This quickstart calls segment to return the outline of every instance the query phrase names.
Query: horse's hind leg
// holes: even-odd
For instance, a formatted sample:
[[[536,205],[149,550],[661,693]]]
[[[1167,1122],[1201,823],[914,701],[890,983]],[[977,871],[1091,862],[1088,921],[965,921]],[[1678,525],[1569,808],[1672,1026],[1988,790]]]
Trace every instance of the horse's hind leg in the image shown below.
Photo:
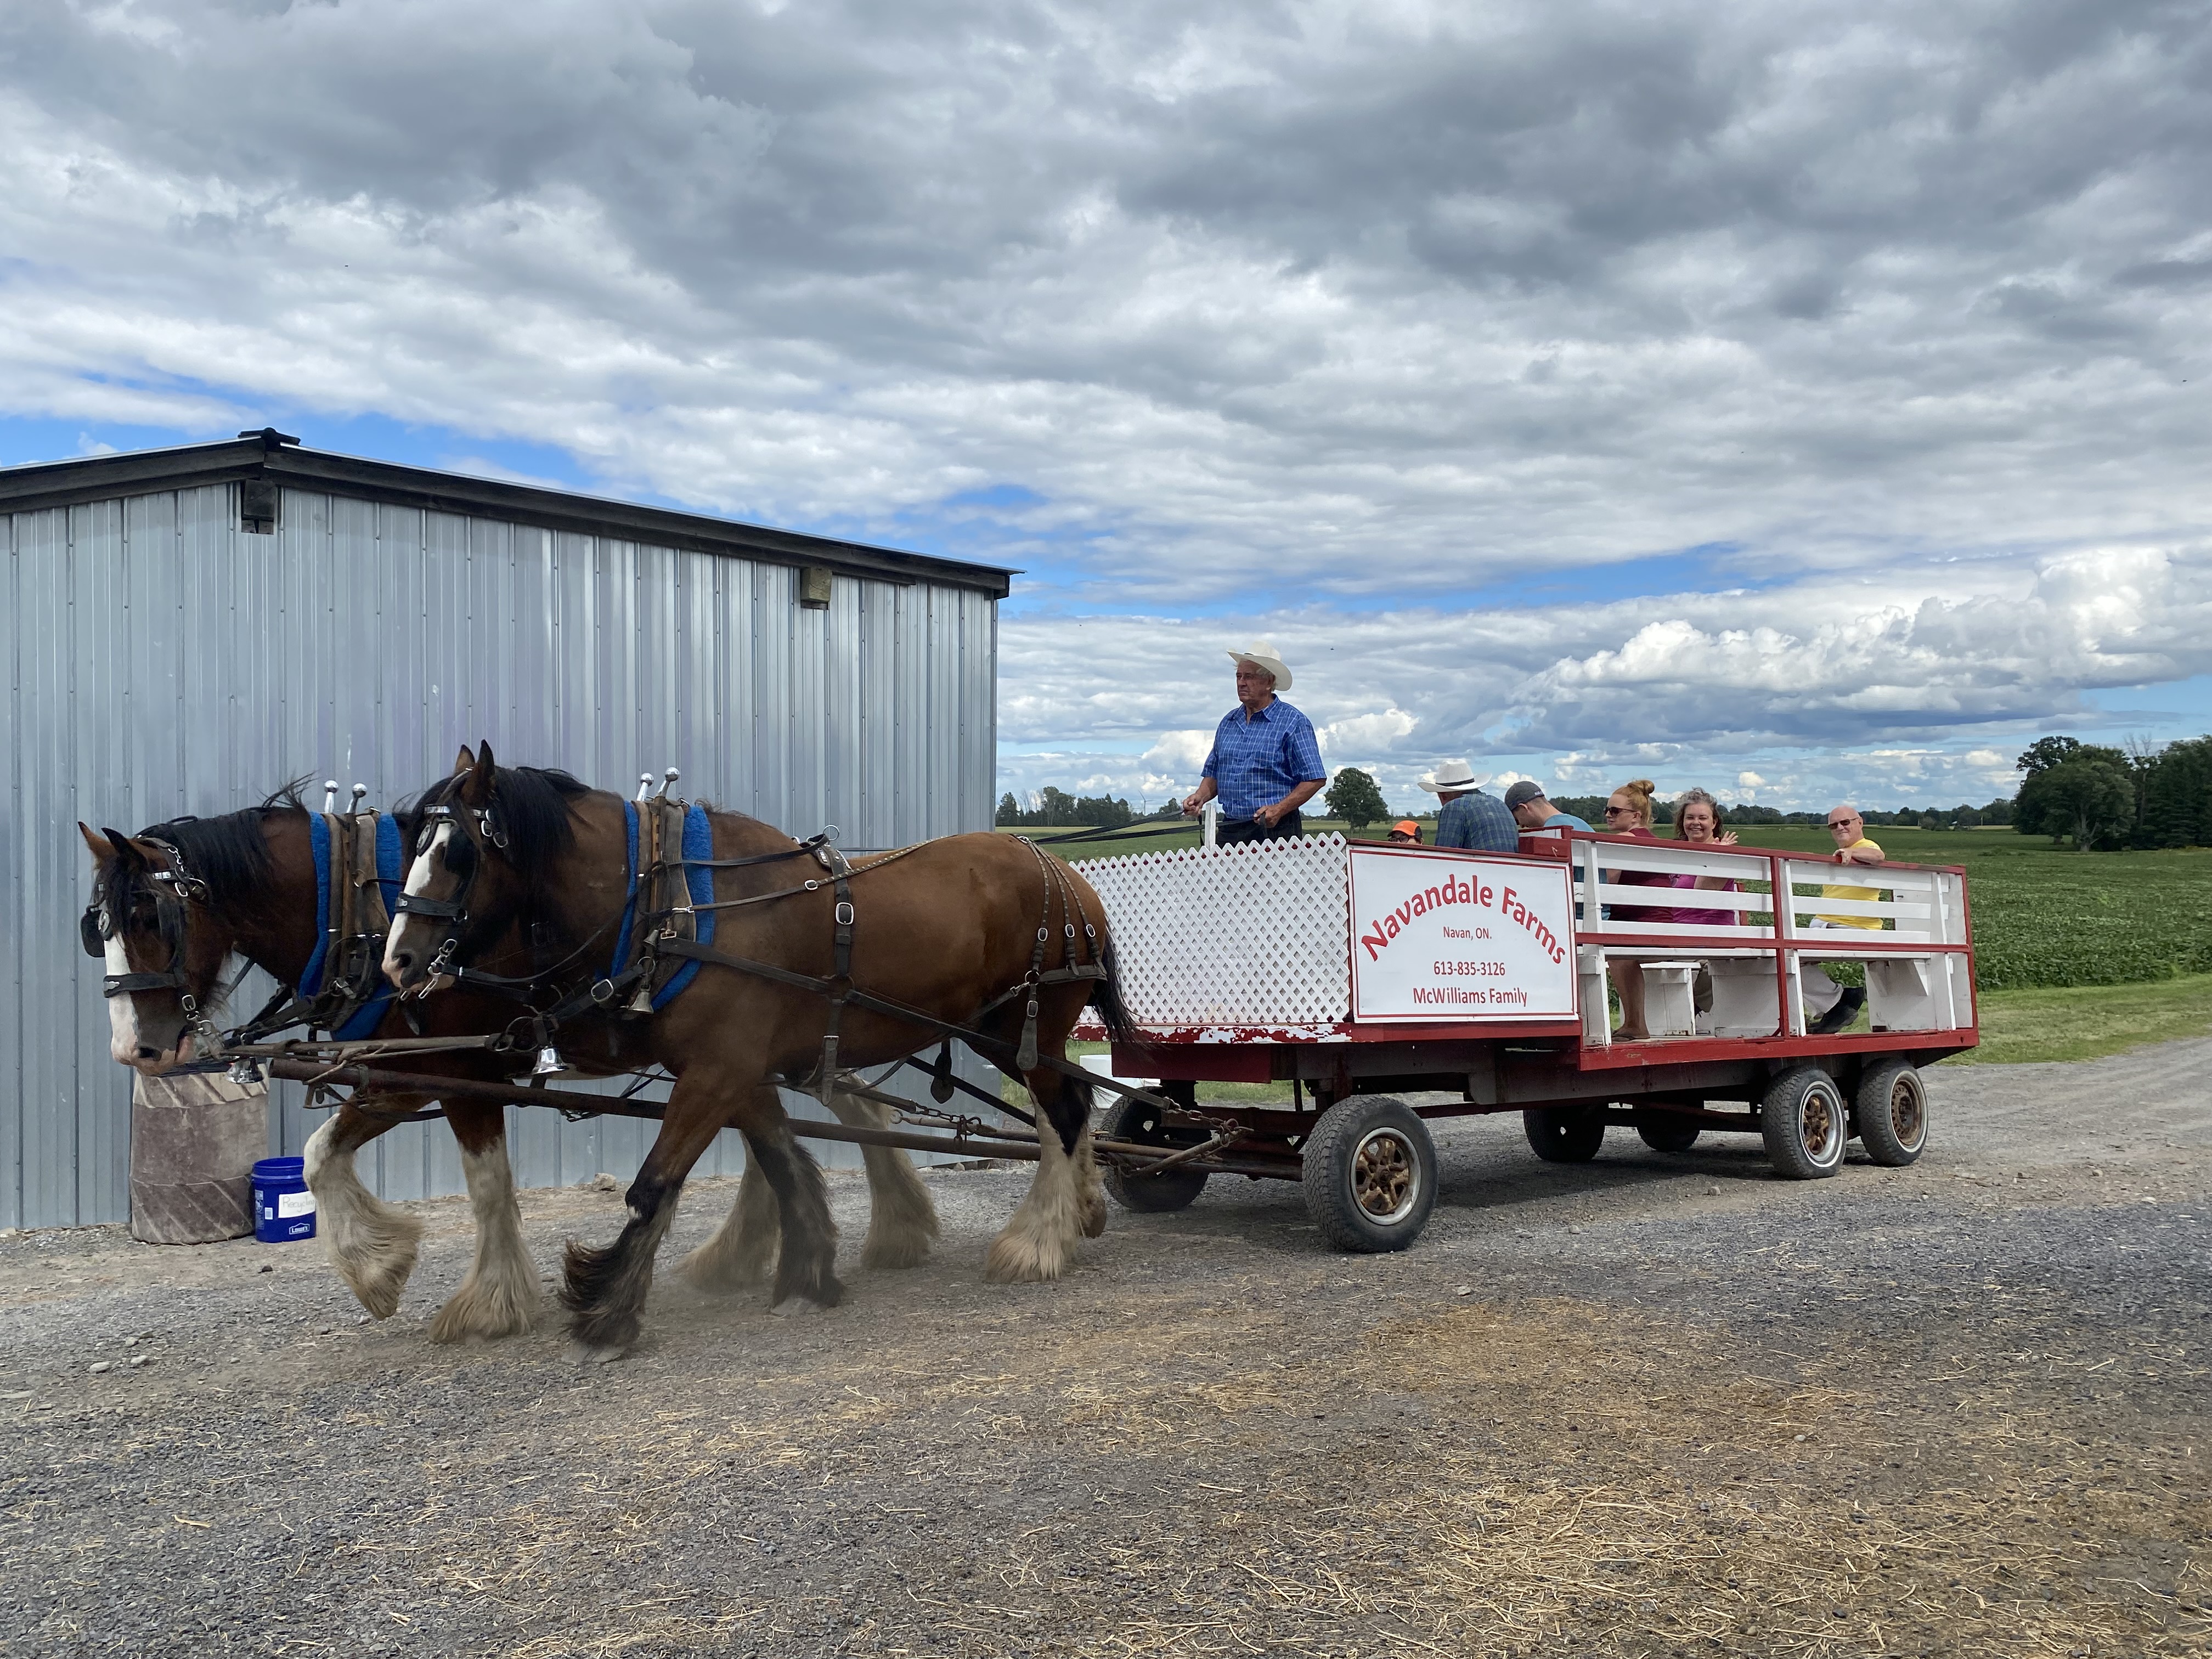
[[[447,1103],[447,1114],[458,1141],[477,1232],[474,1264],[458,1291],[433,1319],[428,1334],[434,1342],[449,1342],[471,1338],[495,1340],[528,1332],[543,1302],[538,1276],[523,1241],[501,1107]]]
[[[379,1320],[390,1317],[398,1309],[400,1295],[415,1266],[424,1224],[376,1199],[361,1182],[355,1170],[355,1153],[391,1127],[396,1117],[420,1108],[428,1097],[381,1097],[379,1101],[392,1115],[370,1115],[348,1102],[312,1134],[303,1150],[305,1178],[316,1200],[318,1224],[330,1261],[366,1310]]]
[[[933,1200],[908,1153],[902,1148],[865,1146],[860,1148],[871,1194],[871,1218],[860,1258],[864,1269],[904,1269],[925,1261],[940,1229]],[[846,1125],[881,1128],[890,1127],[891,1108],[833,1090],[829,1103],[833,1114]]]
[[[1005,1229],[993,1243],[987,1260],[986,1278],[994,1282],[1040,1281],[1058,1279],[1073,1256],[1079,1237],[1103,1231],[1104,1202],[1089,1131],[1090,1090],[1057,1073],[1041,1067],[1025,1077],[1039,1109],[1040,1162],[1032,1186]]]
[[[736,1202],[714,1236],[687,1255],[678,1270],[702,1290],[730,1292],[762,1283],[775,1270],[779,1252],[781,1215],[775,1195],[762,1170],[761,1160],[750,1144]]]

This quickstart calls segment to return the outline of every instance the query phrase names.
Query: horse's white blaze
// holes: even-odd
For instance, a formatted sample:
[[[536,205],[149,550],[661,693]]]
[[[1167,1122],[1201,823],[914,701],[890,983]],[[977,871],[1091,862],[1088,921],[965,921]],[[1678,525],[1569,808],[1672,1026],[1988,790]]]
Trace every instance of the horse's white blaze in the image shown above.
[[[411,864],[404,890],[411,896],[421,896],[426,895],[434,866],[442,864],[443,853],[453,832],[454,826],[449,822],[440,823],[434,830],[428,848]]]
[[[503,1138],[483,1152],[461,1152],[461,1159],[478,1236],[475,1263],[461,1287],[434,1318],[428,1333],[434,1341],[450,1341],[471,1337],[494,1339],[527,1333],[540,1306],[541,1287],[522,1236],[511,1167]]]
[[[134,995],[125,992],[106,999],[111,1025],[111,1057],[117,1061],[127,1065],[137,1062],[140,1042]],[[119,936],[108,938],[104,944],[104,963],[107,975],[122,975],[131,971],[123,941]]]
[[[454,831],[454,825],[448,822],[440,823],[434,831],[428,848],[411,862],[403,889],[409,896],[425,896],[436,866],[442,865],[444,851]],[[390,930],[381,969],[397,985],[401,973],[399,954],[404,945],[412,947],[415,934],[428,925],[414,916],[403,916]]]
[[[362,1185],[355,1170],[353,1152],[334,1146],[335,1116],[315,1131],[303,1149],[304,1176],[317,1201],[318,1228],[334,1267],[367,1310],[380,1320],[397,1311],[400,1293],[415,1265],[422,1223],[380,1201]]]

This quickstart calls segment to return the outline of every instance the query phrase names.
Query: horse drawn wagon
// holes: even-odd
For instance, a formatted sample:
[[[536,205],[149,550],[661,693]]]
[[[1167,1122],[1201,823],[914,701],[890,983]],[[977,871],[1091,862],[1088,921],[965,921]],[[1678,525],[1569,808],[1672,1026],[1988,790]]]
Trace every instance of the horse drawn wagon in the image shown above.
[[[84,945],[107,958],[116,1058],[155,1071],[213,1054],[308,1085],[339,1109],[305,1149],[336,1265],[372,1313],[396,1308],[420,1224],[370,1197],[351,1172],[355,1152],[395,1122],[436,1114],[453,1121],[479,1225],[477,1267],[432,1326],[433,1337],[509,1334],[530,1326],[538,1281],[521,1249],[502,1124],[507,1105],[659,1119],[620,1238],[603,1249],[569,1247],[565,1297],[582,1348],[611,1358],[634,1340],[653,1257],[693,1159],[724,1126],[740,1128],[752,1153],[732,1217],[686,1263],[702,1283],[775,1282],[779,1305],[835,1303],[835,1236],[816,1169],[792,1147],[794,1134],[860,1145],[873,1200],[864,1267],[913,1266],[935,1236],[935,1214],[903,1151],[1036,1161],[1038,1176],[988,1256],[994,1278],[1056,1278],[1079,1237],[1104,1226],[1104,1188],[1133,1211],[1178,1209],[1218,1176],[1294,1179],[1326,1237],[1347,1250],[1401,1249],[1417,1238],[1437,1194],[1430,1119],[1517,1109],[1540,1157],[1586,1160],[1616,1124],[1669,1149],[1714,1130],[1758,1133],[1785,1175],[1832,1174],[1854,1135],[1878,1164],[1912,1162],[1926,1133],[1919,1066],[1976,1042],[1970,936],[1961,872],[1899,865],[1856,867],[1839,894],[1826,865],[1784,853],[1572,836],[1529,836],[1510,856],[1347,843],[1340,836],[1067,862],[1009,836],[960,836],[851,860],[824,835],[800,842],[744,815],[593,790],[563,774],[496,766],[487,745],[393,822],[370,812],[311,814],[293,794],[217,820],[178,820],[134,837],[85,830],[97,870]],[[1871,1031],[1825,1036],[1804,1020],[1803,981],[1828,961],[1863,963]],[[220,1034],[207,1014],[227,960],[264,967],[285,989],[246,1027]],[[1648,1036],[1616,1041],[1606,989],[1612,972],[1641,975]],[[1030,1111],[954,1074],[956,1042],[1026,1086]],[[1206,1081],[1285,1085],[1266,1105],[1200,1099]],[[1698,887],[1694,923],[1636,893],[1638,883]],[[790,1120],[776,1086],[813,1092],[840,1121]],[[1066,1042],[1087,1032],[1110,1042],[1109,1076],[1070,1059]],[[568,1070],[633,1079],[619,1096],[552,1085]],[[928,1078],[928,1105],[885,1089],[902,1067]]]
[[[1656,1149],[1681,1152],[1708,1131],[1759,1134],[1777,1170],[1796,1179],[1833,1175],[1855,1137],[1876,1164],[1909,1164],[1924,1145],[1927,1105],[1918,1068],[1977,1042],[1971,936],[1963,872],[1897,864],[1859,867],[1874,897],[1833,896],[1834,866],[1784,852],[1621,839],[1582,832],[1524,836],[1516,856],[1345,842],[1340,836],[1158,853],[1078,865],[1103,900],[1122,954],[1123,1001],[1139,1033],[1112,1043],[1112,1072],[1155,1086],[1109,1109],[1106,1139],[1194,1152],[1177,1168],[1121,1164],[1109,1185],[1127,1206],[1158,1212],[1191,1203],[1207,1182],[1207,1156],[1233,1147],[1244,1163],[1301,1182],[1315,1221],[1334,1245],[1355,1251],[1403,1248],[1420,1232],[1437,1194],[1437,1162],[1427,1120],[1518,1109],[1536,1155],[1562,1164],[1595,1158],[1609,1127],[1632,1128]],[[1837,961],[1863,965],[1871,1030],[1822,1035],[1805,1018],[1805,977]],[[1644,976],[1648,1037],[1616,1041],[1607,990],[1616,963]],[[1285,1085],[1289,1109],[1200,1102],[1205,1082]],[[1623,902],[1635,882],[1698,888],[1693,922],[1665,906]]]

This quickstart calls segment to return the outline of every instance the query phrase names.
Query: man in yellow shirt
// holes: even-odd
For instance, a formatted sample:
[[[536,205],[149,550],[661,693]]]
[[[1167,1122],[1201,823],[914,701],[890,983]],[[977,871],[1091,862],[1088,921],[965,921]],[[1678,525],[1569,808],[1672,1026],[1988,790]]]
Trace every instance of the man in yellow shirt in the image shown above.
[[[1838,986],[1824,968],[1820,975],[1800,976],[1806,1003],[1817,1017],[1808,1029],[1811,1034],[1832,1034],[1849,1025],[1866,1002],[1863,988]],[[1834,807],[1826,814],[1826,823],[1837,847],[1832,859],[1838,865],[1874,865],[1884,861],[1882,848],[1864,836],[1863,818],[1855,807],[1846,805]],[[1814,915],[1808,919],[1812,927],[1881,931],[1886,924],[1881,916],[1859,915]],[[1883,890],[1855,885],[1823,884],[1821,897],[1852,901],[1877,901],[1887,896]]]

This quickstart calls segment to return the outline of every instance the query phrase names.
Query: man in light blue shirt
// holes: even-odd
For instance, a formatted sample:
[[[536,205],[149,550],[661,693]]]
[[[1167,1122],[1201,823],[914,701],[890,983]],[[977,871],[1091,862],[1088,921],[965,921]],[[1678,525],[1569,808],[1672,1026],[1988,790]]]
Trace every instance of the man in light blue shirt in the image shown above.
[[[1294,838],[1303,833],[1302,807],[1328,780],[1310,719],[1276,696],[1291,686],[1291,671],[1272,645],[1257,641],[1248,651],[1228,653],[1236,663],[1238,707],[1220,720],[1200,787],[1182,803],[1185,814],[1196,816],[1208,799],[1220,799],[1223,818],[1217,838],[1218,844]]]
[[[1510,787],[1504,799],[1521,830],[1533,833],[1551,830],[1580,830],[1588,832],[1592,827],[1577,816],[1561,811],[1548,800],[1541,786],[1532,780],[1522,779]]]

